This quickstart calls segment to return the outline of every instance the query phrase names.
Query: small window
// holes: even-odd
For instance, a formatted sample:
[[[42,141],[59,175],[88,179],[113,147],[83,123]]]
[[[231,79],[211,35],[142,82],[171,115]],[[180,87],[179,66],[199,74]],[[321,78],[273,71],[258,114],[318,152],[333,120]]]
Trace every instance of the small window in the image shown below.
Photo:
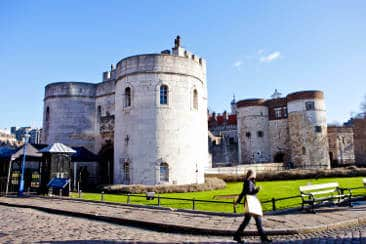
[[[276,108],[274,108],[275,116],[276,119],[282,118],[282,108],[280,107]]]
[[[100,119],[102,114],[102,110],[100,104],[97,108],[97,113],[98,119]]]
[[[250,132],[246,132],[246,134],[245,134],[247,138],[250,138],[251,137],[251,133]]]
[[[322,131],[322,127],[320,126],[315,126],[315,132],[317,133],[321,133]]]
[[[232,144],[230,145],[235,144],[235,141],[233,137],[230,137],[229,140],[229,144]]]
[[[257,131],[257,136],[259,137],[263,137],[263,131]]]
[[[129,184],[130,182],[130,165],[128,161],[126,160],[123,165],[123,174],[124,180],[123,178],[124,184]]]
[[[164,104],[162,105],[168,104],[168,86],[166,85],[161,85],[160,88],[160,104]]]
[[[302,147],[302,154],[305,155],[306,153],[306,148],[304,147]]]
[[[48,121],[49,121],[50,112],[50,108],[48,106],[46,109],[46,116],[45,120]]]
[[[315,110],[315,103],[313,101],[309,101],[305,103],[306,110]]]
[[[131,105],[131,89],[132,88],[129,87],[125,88],[125,102],[124,107],[130,107]]]
[[[196,89],[194,89],[193,94],[193,108],[197,110],[198,108],[198,93]]]
[[[169,180],[169,165],[166,163],[161,163],[160,166],[160,181],[164,182],[168,182]]]

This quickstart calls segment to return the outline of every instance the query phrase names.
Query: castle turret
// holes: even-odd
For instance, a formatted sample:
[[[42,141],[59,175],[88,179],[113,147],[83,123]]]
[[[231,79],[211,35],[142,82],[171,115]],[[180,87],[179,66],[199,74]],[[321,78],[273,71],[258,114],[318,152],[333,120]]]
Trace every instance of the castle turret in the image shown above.
[[[239,140],[239,162],[244,164],[249,163],[270,162],[270,149],[268,127],[268,109],[265,103],[265,99],[248,99],[246,100],[242,100],[237,103],[238,136]]]
[[[46,86],[45,91],[43,120],[42,143],[49,144],[60,142],[72,146],[83,146],[93,152],[95,148],[94,144],[95,132],[95,102],[96,84],[77,82],[60,82],[58,83],[52,83]]]
[[[320,91],[301,91],[299,92],[292,93],[287,96],[288,121],[291,155],[292,162],[295,167],[306,168],[330,168],[329,153],[329,149],[327,135],[326,110],[325,111],[324,94]]]
[[[114,183],[137,184],[163,184],[168,183],[179,184],[204,183],[204,167],[208,164],[207,125],[207,101],[206,68],[204,60],[188,52],[181,47],[179,38],[177,37],[171,56],[167,53],[139,55],[126,58],[117,63],[117,72],[115,106],[115,163],[114,170],[115,174]]]

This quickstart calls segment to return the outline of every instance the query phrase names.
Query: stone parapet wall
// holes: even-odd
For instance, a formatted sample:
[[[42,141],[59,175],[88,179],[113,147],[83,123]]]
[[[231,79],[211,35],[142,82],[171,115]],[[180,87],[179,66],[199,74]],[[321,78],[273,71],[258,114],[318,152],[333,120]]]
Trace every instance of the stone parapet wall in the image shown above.
[[[130,76],[139,73],[140,74],[145,73],[148,78],[152,74],[157,74],[162,73],[169,74],[173,74],[185,76],[190,76],[194,77],[202,82],[206,83],[206,66],[205,62],[196,62],[190,58],[170,55],[156,54],[148,54],[144,55],[139,55],[126,58],[121,60],[117,65],[117,79],[120,79],[128,75]]]
[[[205,173],[206,175],[215,174],[245,174],[248,169],[253,169],[257,171],[258,172],[263,172],[280,171],[285,169],[286,168],[284,163],[263,163],[259,164],[242,164],[235,166],[227,167],[223,167],[209,168],[205,169]]]

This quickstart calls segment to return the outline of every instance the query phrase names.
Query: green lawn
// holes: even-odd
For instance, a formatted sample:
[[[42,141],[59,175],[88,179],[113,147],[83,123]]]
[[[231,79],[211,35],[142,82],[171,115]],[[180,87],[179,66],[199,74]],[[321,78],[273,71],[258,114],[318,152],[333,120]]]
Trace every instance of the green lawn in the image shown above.
[[[272,209],[272,203],[263,203],[268,200],[281,198],[299,195],[299,186],[306,185],[310,182],[313,184],[332,182],[338,182],[340,186],[345,188],[362,187],[362,177],[352,177],[348,178],[336,178],[310,179],[279,181],[271,181],[257,182],[257,186],[261,186],[262,188],[258,195],[259,199],[261,200],[264,210],[267,211]],[[219,195],[223,195],[240,194],[242,187],[242,182],[237,182],[235,183],[228,183],[225,189],[201,192],[177,193],[172,193],[160,194],[161,197],[166,197],[190,199],[194,198],[197,200],[208,200],[215,201],[214,196]],[[219,201],[224,201],[229,203],[202,203],[196,201],[195,206],[197,210],[202,210],[220,212],[233,212],[232,200],[228,199],[218,200]],[[167,199],[161,199],[160,206],[175,208],[192,209],[192,201],[187,201]],[[292,207],[299,206],[301,202],[300,198],[291,199],[280,201],[276,201],[276,205],[277,209],[289,208]],[[130,203],[134,204],[157,205],[157,198],[150,200],[140,197],[130,196]],[[118,202],[127,203],[127,196],[116,194],[104,194],[104,201]],[[100,194],[92,193],[83,193],[82,198],[90,200],[100,200],[101,196]],[[353,190],[353,195],[366,195],[366,189],[360,189],[358,190]],[[238,213],[242,211],[242,205],[239,205]],[[78,197],[77,193],[72,193],[72,197]]]

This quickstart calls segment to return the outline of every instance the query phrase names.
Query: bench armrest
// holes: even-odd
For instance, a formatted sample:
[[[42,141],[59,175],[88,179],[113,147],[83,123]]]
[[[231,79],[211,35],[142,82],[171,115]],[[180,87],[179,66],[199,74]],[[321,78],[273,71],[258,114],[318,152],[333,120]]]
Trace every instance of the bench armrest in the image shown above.
[[[304,197],[308,197],[310,199],[314,200],[314,195],[311,193],[307,193],[301,192],[301,197],[303,201],[304,199]]]
[[[337,188],[341,193],[343,195],[345,191],[349,191],[348,192],[352,197],[352,189],[348,188],[343,188],[339,187]]]

